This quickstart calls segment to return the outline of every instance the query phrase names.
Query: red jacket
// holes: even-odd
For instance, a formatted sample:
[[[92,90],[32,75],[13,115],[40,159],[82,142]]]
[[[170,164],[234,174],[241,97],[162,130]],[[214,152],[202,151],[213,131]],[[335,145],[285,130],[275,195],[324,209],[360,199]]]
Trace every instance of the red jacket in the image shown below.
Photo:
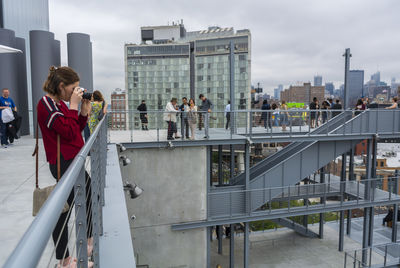
[[[77,155],[84,144],[84,141],[81,133],[83,130],[87,122],[87,116],[78,115],[78,111],[69,109],[62,100],[58,105],[52,98],[45,96],[39,100],[37,107],[37,119],[41,131],[47,159],[50,164],[56,164],[57,156],[57,134],[60,134],[60,150],[64,160],[68,160],[72,159]]]

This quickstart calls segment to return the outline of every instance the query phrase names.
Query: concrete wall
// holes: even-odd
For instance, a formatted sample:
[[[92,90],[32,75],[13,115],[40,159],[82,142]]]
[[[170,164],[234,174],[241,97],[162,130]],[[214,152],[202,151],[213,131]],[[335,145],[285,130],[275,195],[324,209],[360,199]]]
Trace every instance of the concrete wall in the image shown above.
[[[124,181],[128,180],[134,182],[144,190],[142,195],[132,201],[126,193],[127,208],[129,216],[135,215],[137,220],[131,221],[131,230],[137,265],[148,265],[152,268],[160,267],[206,267],[206,228],[184,231],[171,231],[171,224],[206,219],[206,147],[190,147],[190,148],[158,149],[138,149],[128,150],[122,153],[132,160],[131,164],[122,168],[122,176]]]

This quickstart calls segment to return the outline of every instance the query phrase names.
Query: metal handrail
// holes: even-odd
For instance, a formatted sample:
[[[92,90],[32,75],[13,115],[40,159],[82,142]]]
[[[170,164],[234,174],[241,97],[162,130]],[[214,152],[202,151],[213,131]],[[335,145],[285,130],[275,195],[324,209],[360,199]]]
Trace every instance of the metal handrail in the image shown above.
[[[85,163],[85,161],[97,137],[102,125],[103,125],[106,117],[104,117],[100,122],[84,146],[80,151],[59,181],[40,210],[38,214],[28,228],[11,254],[8,258],[4,266],[6,268],[36,267],[41,257],[49,239],[58,220],[61,212],[66,202]]]

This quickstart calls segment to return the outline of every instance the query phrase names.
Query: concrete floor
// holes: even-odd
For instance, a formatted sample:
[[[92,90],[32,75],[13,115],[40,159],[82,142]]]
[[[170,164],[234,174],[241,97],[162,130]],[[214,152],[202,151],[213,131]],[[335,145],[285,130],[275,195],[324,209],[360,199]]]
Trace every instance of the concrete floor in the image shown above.
[[[0,239],[0,267],[4,264],[7,258],[15,247],[26,230],[34,219],[32,215],[32,197],[35,186],[35,157],[31,157],[35,144],[35,140],[30,136],[25,136],[14,142],[14,145],[7,148],[0,148]],[[44,187],[56,183],[50,173],[41,139],[40,141],[39,150],[39,186]],[[53,243],[51,240],[45,251],[41,262],[38,267],[46,267],[53,249]],[[56,262],[53,257],[52,263]]]
[[[344,253],[338,251],[338,232],[326,225],[324,231],[324,239],[312,238],[304,237],[287,228],[283,228],[276,231],[259,232],[250,234],[250,256],[249,263],[251,268],[282,268],[286,267],[307,268],[311,267],[320,268],[327,267],[331,268],[343,267],[344,261]],[[223,251],[222,255],[217,254],[217,241],[213,240],[211,248],[212,253],[211,262],[211,267],[215,267],[218,263],[224,268],[229,266],[229,239],[224,239]],[[243,267],[243,236],[235,237],[235,267]],[[359,248],[360,244],[345,236],[344,250]],[[318,233],[318,224],[308,227],[313,231]]]

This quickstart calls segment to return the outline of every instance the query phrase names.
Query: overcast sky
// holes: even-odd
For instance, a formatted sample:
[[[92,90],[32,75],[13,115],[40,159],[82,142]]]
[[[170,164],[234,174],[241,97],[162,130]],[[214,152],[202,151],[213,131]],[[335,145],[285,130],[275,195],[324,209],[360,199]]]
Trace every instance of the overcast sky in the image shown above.
[[[251,74],[251,81],[254,86],[259,81],[265,92],[272,93],[277,84],[289,85],[313,80],[313,76],[318,74],[323,76],[323,83],[333,81],[338,88],[343,82],[344,70],[344,59],[342,55],[348,46],[352,50],[351,69],[365,69],[365,81],[369,80],[371,74],[381,70],[381,79],[389,83],[392,77],[400,79],[400,0],[301,0],[228,1],[208,0],[196,1],[116,0],[112,1],[98,0],[50,0],[50,29],[62,43],[62,64],[67,64],[66,45],[66,33],[71,32],[81,32],[90,34],[93,45],[94,88],[106,92],[107,98],[114,88],[125,88],[124,71],[124,43],[140,43],[140,26],[162,25],[183,19],[187,31],[201,30],[213,25],[238,29],[250,29],[252,37]]]

